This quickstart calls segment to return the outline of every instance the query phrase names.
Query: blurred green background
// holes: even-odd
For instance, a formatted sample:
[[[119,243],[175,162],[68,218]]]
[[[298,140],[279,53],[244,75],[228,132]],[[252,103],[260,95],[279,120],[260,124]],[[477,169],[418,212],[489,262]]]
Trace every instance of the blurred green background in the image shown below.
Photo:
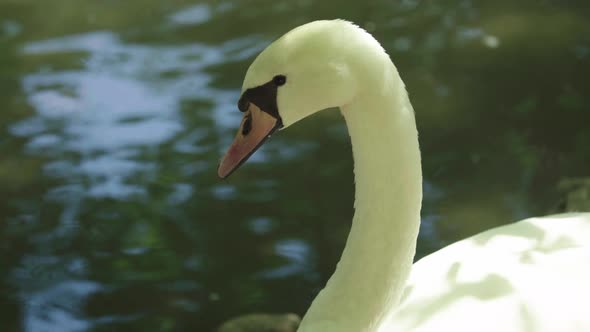
[[[353,184],[351,151],[344,123],[336,110],[325,111],[273,137],[249,162],[225,182],[216,179],[217,162],[232,139],[241,116],[236,107],[243,75],[256,54],[273,40],[294,27],[315,19],[340,18],[352,20],[371,32],[389,52],[406,82],[417,115],[423,159],[425,197],[418,253],[420,257],[454,241],[495,226],[550,211],[561,198],[555,185],[564,177],[590,176],[590,2],[584,0],[416,1],[223,0],[219,1],[93,0],[0,0],[0,323],[2,331],[211,331],[228,317],[251,312],[295,312],[302,315],[333,269],[342,249],[352,217]]]

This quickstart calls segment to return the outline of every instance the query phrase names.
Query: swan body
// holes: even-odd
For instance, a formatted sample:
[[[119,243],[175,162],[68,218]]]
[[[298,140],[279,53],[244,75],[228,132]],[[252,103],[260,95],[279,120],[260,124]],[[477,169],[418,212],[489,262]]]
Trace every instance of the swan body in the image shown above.
[[[590,331],[588,308],[590,296],[590,251],[588,247],[590,236],[590,216],[583,213],[570,213],[540,218],[532,218],[489,230],[453,244],[423,258],[414,264],[401,302],[382,331],[497,331]]]
[[[345,249],[333,275],[311,305],[298,330],[303,332],[472,331],[590,331],[590,246],[590,213],[568,214],[526,220],[485,232],[442,249],[413,264],[420,219],[422,192],[421,162],[414,113],[402,80],[386,52],[372,36],[352,23],[337,20],[312,22],[294,29],[273,43],[256,58],[246,73],[239,106],[245,115],[236,138],[220,163],[219,176],[226,177],[239,166],[276,130],[288,127],[303,118],[328,107],[340,107],[351,137],[355,182],[355,213]]]

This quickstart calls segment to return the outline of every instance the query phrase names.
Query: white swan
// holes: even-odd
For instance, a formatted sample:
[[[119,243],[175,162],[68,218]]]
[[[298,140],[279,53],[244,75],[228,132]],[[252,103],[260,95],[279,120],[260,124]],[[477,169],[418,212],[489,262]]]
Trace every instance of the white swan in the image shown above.
[[[356,187],[355,214],[347,243],[335,272],[306,313],[299,330],[304,332],[415,331],[560,331],[590,331],[590,213],[566,214],[525,220],[485,232],[442,249],[412,264],[419,226],[422,194],[422,179],[418,139],[413,110],[401,79],[389,57],[377,41],[362,29],[345,20],[312,22],[294,29],[273,43],[258,56],[247,72],[238,106],[245,114],[239,132],[220,165],[218,172],[220,177],[226,177],[243,162],[277,129],[286,127],[315,112],[330,107],[339,106],[344,117],[351,137]]]

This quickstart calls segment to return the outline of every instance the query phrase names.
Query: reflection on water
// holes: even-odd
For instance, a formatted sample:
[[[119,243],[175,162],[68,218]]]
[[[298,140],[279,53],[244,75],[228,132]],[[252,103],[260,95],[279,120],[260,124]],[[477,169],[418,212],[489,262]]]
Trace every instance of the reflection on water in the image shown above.
[[[11,126],[13,135],[30,137],[27,147],[32,154],[62,155],[72,152],[79,156],[81,160],[71,161],[58,160],[45,165],[45,170],[53,176],[64,177],[84,177],[90,180],[84,194],[97,197],[123,198],[136,194],[146,194],[142,186],[129,184],[127,180],[132,177],[153,172],[156,166],[153,160],[137,160],[143,149],[153,149],[179,135],[183,136],[173,147],[180,153],[195,153],[206,148],[201,140],[206,137],[205,130],[215,130],[215,128],[185,128],[180,112],[181,102],[188,100],[206,100],[213,103],[214,107],[204,110],[216,116],[213,124],[220,127],[232,127],[237,117],[226,111],[233,108],[236,91],[224,91],[208,86],[211,78],[202,68],[238,61],[253,55],[259,44],[251,39],[236,40],[214,47],[194,44],[179,47],[128,45],[122,43],[112,32],[94,33],[30,43],[23,47],[24,55],[54,54],[84,52],[83,69],[62,71],[47,69],[23,77],[23,88],[30,104],[39,114]]]
[[[0,61],[0,101],[4,152],[0,158],[0,212],[4,223],[0,231],[0,289],[0,316],[7,331],[210,331],[227,317],[255,311],[303,313],[334,267],[346,237],[352,213],[352,165],[345,127],[336,111],[328,111],[277,135],[228,181],[218,181],[215,173],[218,159],[231,140],[242,115],[235,108],[242,78],[250,61],[268,42],[295,26],[314,19],[338,16],[358,22],[382,41],[402,72],[417,112],[424,156],[425,194],[419,249],[420,256],[458,239],[512,220],[547,211],[556,197],[554,185],[563,176],[588,175],[590,134],[586,129],[590,115],[586,81],[590,71],[590,28],[587,5],[498,2],[484,5],[465,1],[413,1],[364,3],[343,1],[337,10],[322,1],[274,1],[254,6],[238,2],[188,2],[179,0],[166,3],[151,1],[74,6],[63,0],[52,4],[62,16],[40,21],[38,15],[48,11],[47,3],[0,4]]]
[[[310,249],[308,245],[303,241],[295,239],[287,239],[276,242],[275,249],[276,254],[287,259],[290,262],[269,270],[259,272],[258,276],[269,279],[283,278],[293,275],[301,274],[306,271],[306,262],[309,261]]]
[[[26,318],[24,322],[24,330],[29,331],[56,331],[56,330],[68,332],[73,331],[82,331],[86,330],[91,326],[90,322],[83,318],[80,311],[84,301],[87,297],[98,290],[99,286],[95,283],[86,281],[66,280],[62,280],[59,284],[48,287],[38,292],[29,295],[24,302],[24,314]]]
[[[200,4],[184,9],[168,17],[173,24],[180,25],[196,25],[207,22],[211,17],[211,11],[208,5],[204,4]]]

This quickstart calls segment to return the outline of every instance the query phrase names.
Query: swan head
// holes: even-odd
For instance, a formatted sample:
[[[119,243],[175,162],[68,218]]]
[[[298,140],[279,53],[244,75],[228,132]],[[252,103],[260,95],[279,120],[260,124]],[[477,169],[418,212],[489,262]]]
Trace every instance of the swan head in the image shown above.
[[[357,88],[357,80],[353,79],[355,55],[351,54],[359,50],[354,44],[368,36],[374,41],[365,31],[349,22],[338,20],[332,21],[317,21],[306,24],[292,30],[274,42],[258,55],[247,71],[242,88],[242,93],[238,103],[238,108],[244,115],[236,137],[221,161],[217,174],[223,179],[228,176],[243,163],[277,130],[285,128],[318,111],[331,107],[338,107],[348,103],[354,98]]]

